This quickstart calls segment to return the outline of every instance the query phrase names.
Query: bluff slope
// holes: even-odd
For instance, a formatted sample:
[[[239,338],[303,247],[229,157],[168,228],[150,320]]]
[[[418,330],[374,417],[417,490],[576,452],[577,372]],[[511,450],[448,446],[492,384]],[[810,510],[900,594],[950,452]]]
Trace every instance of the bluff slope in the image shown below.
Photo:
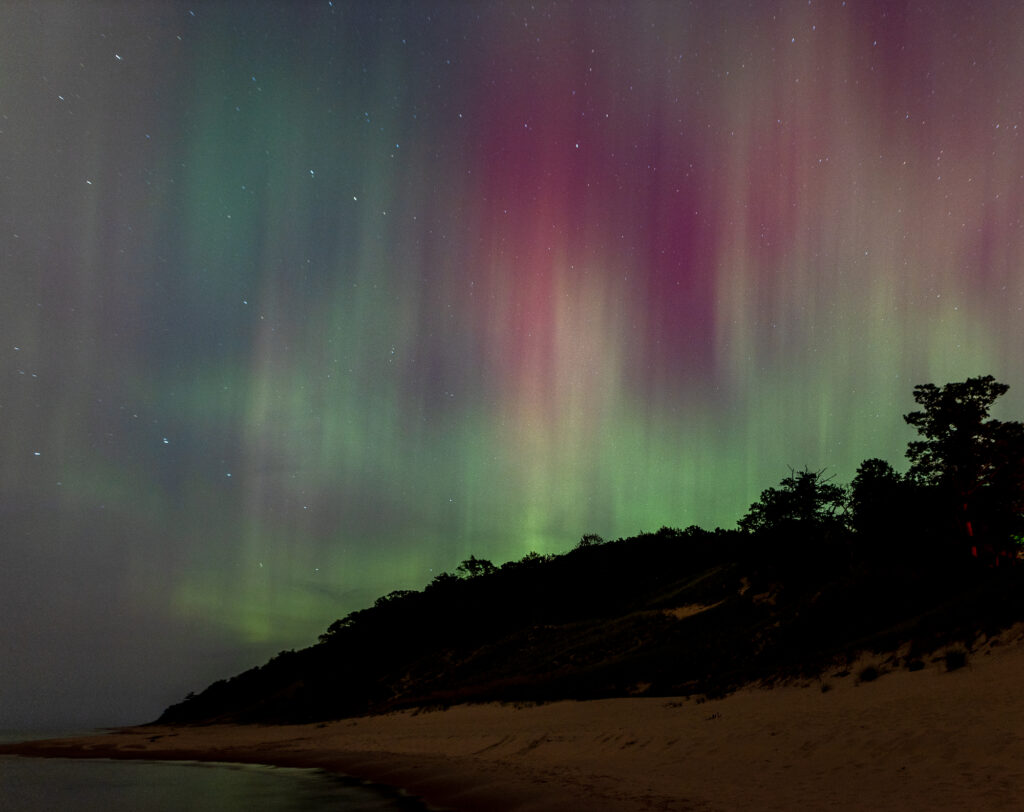
[[[960,647],[951,664],[967,656],[973,643],[1024,618],[1024,566],[985,567],[960,548],[943,545],[943,555],[921,555],[925,543],[873,539],[867,554],[855,534],[831,532],[750,535],[739,531],[663,530],[609,543],[587,543],[561,556],[531,556],[497,567],[473,557],[459,566],[458,575],[443,574],[421,591],[394,592],[332,624],[316,646],[278,654],[266,664],[215,684],[164,711],[158,723],[259,722],[312,722],[411,707],[489,701],[523,702],[647,695],[721,695],[747,683],[817,675],[827,668],[840,670],[864,650],[899,652],[895,666],[913,669],[945,646]]]

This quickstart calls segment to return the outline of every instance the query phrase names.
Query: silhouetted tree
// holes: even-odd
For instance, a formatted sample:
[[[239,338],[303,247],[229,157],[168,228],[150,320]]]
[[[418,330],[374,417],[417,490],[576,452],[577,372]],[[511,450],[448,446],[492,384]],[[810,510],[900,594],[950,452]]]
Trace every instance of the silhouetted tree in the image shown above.
[[[985,479],[973,493],[967,503],[976,553],[980,551],[995,555],[1006,554],[1014,558],[1024,551],[1024,424],[1017,422],[1005,422],[991,421],[999,424],[992,429],[993,440],[990,457],[990,469]]]
[[[933,566],[944,567],[950,562],[938,543],[947,533],[943,520],[937,517],[935,489],[899,475],[887,461],[873,458],[861,463],[851,484],[849,496],[849,525],[856,535],[853,546],[862,562],[892,573],[909,571],[920,574]]]
[[[472,554],[469,559],[464,560],[456,569],[457,574],[463,578],[473,578],[490,574],[498,570],[491,561],[484,559],[478,559]]]
[[[991,537],[988,543],[1005,543],[1007,534],[1019,533],[1024,502],[1024,426],[1016,422],[1004,422],[987,417],[993,402],[1008,391],[1009,386],[998,382],[990,375],[944,385],[940,388],[931,383],[915,386],[914,399],[923,409],[904,415],[904,420],[916,428],[922,439],[908,444],[907,456],[911,463],[907,478],[936,489],[952,514],[961,533],[973,539],[983,528]]]
[[[594,546],[600,545],[604,543],[603,537],[595,533],[587,533],[582,536],[577,544],[575,549],[579,549]]]
[[[887,461],[875,457],[862,462],[852,482],[849,499],[850,519],[851,526],[859,533],[875,533],[887,531],[893,524],[895,519],[907,506],[900,504],[902,478]]]
[[[441,590],[450,590],[454,585],[459,583],[460,578],[450,573],[443,571],[432,579],[426,588],[436,591]]]
[[[947,383],[941,389],[932,383],[915,386],[913,398],[923,409],[904,415],[904,420],[915,428],[924,439],[908,443],[907,456],[912,464],[908,476],[924,483],[951,488],[960,493],[972,493],[991,475],[992,449],[1001,422],[987,419],[992,403],[1009,389],[1007,385],[996,382],[991,375],[954,383]]]
[[[749,532],[799,527],[804,530],[821,529],[839,524],[838,514],[842,511],[845,501],[845,493],[842,487],[830,483],[832,477],[821,479],[822,472],[805,471],[791,471],[791,475],[782,480],[779,488],[769,488],[763,491],[759,501],[751,505],[747,513],[738,523],[742,530]]]

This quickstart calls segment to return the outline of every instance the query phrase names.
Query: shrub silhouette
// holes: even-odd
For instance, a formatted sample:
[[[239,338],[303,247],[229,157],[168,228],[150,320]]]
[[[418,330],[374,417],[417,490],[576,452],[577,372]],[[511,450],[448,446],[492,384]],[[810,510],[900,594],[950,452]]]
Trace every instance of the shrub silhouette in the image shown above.
[[[945,667],[947,672],[961,669],[967,665],[968,661],[968,654],[963,648],[956,648],[947,651],[944,656]]]

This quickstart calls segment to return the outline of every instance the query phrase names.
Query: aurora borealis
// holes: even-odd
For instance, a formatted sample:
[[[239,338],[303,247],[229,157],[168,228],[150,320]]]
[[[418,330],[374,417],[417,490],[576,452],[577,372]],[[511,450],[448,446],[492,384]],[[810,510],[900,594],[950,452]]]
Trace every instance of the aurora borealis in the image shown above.
[[[17,665],[0,677],[0,722],[73,715],[84,703],[126,722],[155,716],[164,705],[284,648],[306,645],[334,619],[395,588],[419,588],[472,553],[496,561],[568,549],[586,531],[613,538],[663,526],[732,526],[758,494],[794,467],[825,468],[847,483],[861,460],[878,455],[903,469],[912,386],[990,373],[1012,386],[998,414],[1024,416],[1024,6],[995,2],[601,2],[31,3],[0,3],[0,528],[6,564],[0,579],[0,658]]]

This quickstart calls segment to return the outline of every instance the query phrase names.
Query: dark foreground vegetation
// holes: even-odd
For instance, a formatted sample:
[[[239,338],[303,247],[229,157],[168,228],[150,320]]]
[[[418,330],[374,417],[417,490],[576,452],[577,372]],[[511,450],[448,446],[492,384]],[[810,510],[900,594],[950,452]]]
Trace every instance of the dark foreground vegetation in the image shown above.
[[[931,652],[958,642],[961,657],[981,634],[991,635],[1024,618],[1024,565],[1018,566],[1024,522],[1024,424],[989,419],[990,405],[1009,388],[984,376],[939,387],[929,383],[913,390],[920,409],[903,417],[920,435],[906,451],[911,468],[901,476],[885,460],[865,460],[849,487],[836,486],[819,472],[794,470],[776,487],[765,490],[734,530],[670,529],[609,542],[588,534],[567,554],[548,556],[535,554],[498,566],[473,556],[420,591],[395,591],[333,623],[314,647],[280,653],[266,664],[214,685],[167,709],[158,722],[310,722],[402,708],[479,701],[540,701],[634,695],[721,695],[752,681],[814,676],[867,650],[893,652],[905,645],[904,665],[914,671]]]

